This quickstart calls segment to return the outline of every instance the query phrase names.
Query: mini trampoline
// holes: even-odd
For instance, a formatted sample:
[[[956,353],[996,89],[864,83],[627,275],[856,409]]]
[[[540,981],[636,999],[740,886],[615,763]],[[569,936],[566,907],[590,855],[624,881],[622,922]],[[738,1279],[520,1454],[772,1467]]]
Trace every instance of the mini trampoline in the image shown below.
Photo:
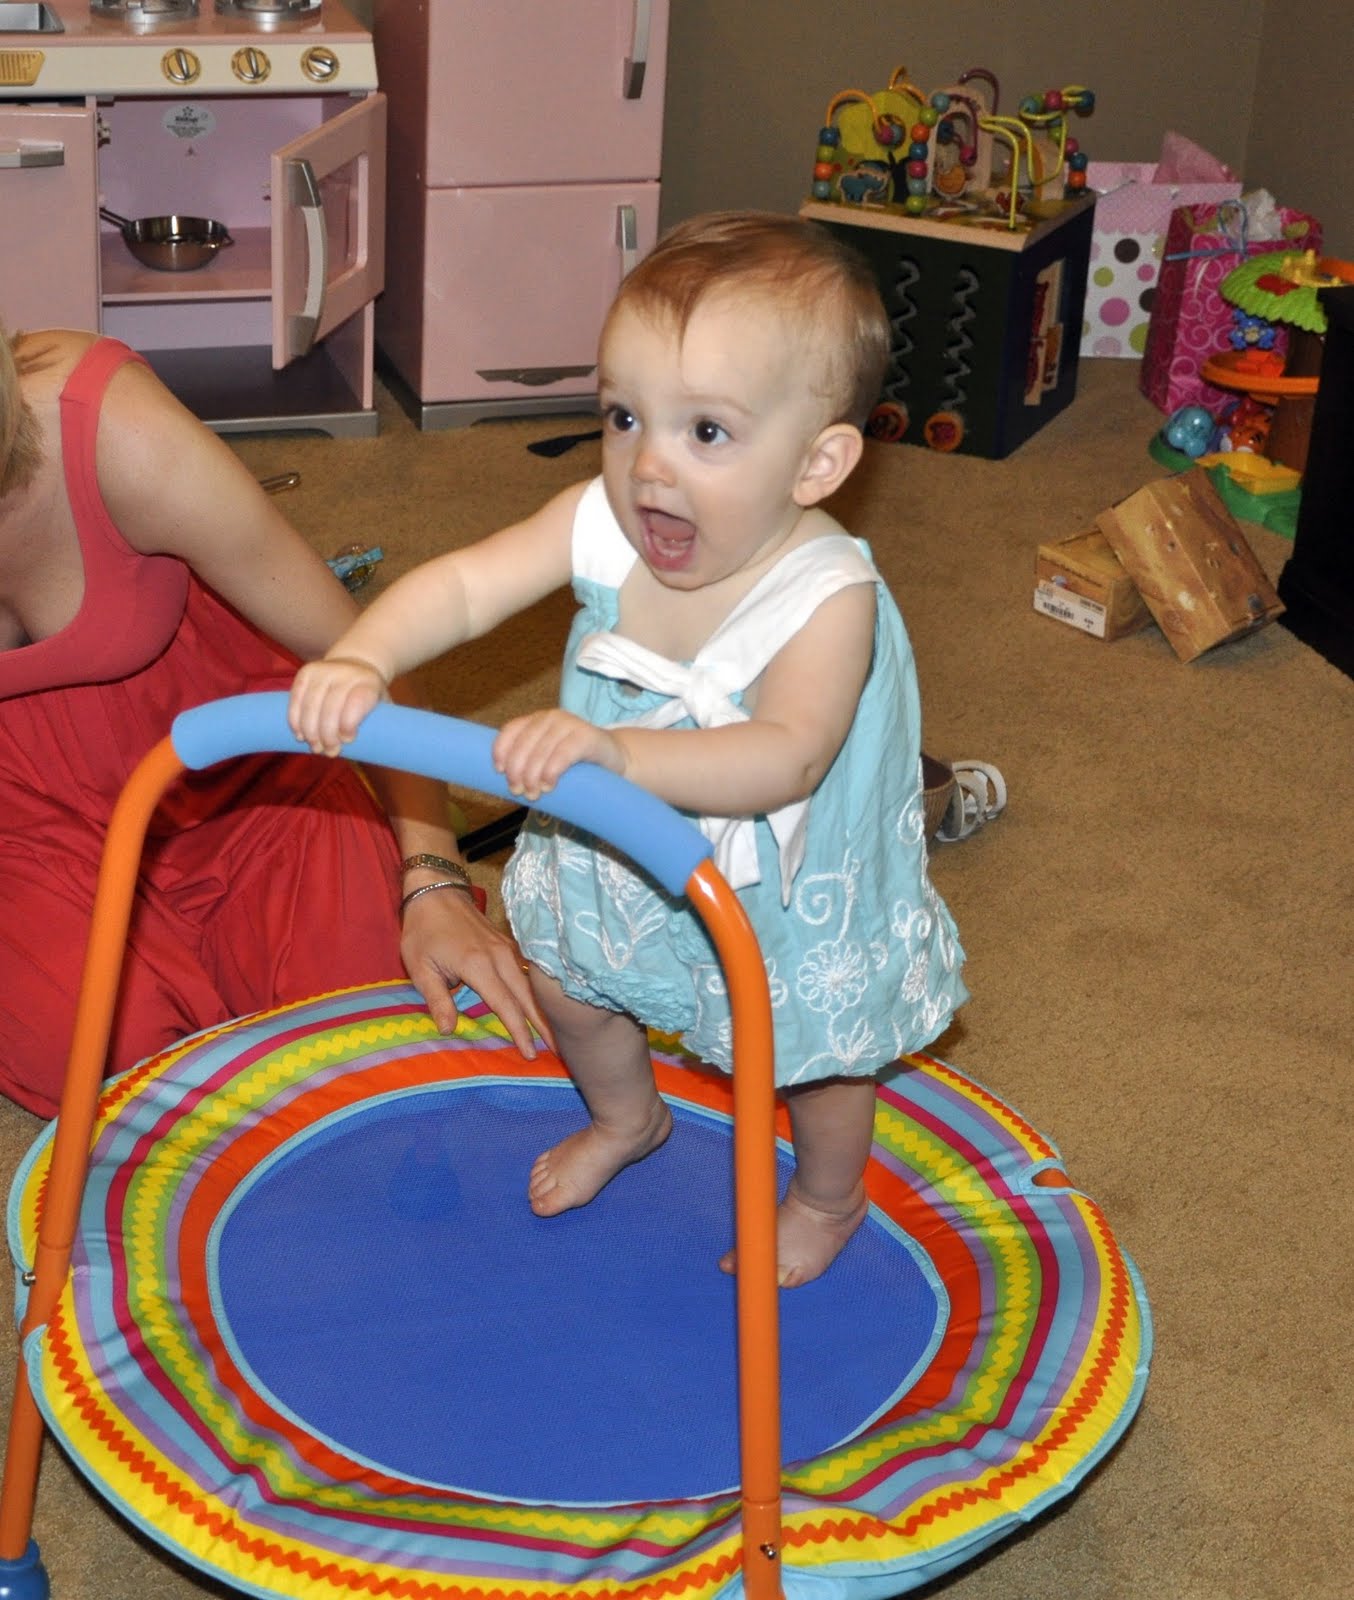
[[[292,749],[283,696],[258,694],[188,712],[133,778],[111,827],[62,1115],[29,1152],[10,1191],[8,1238],[19,1276],[23,1344],[0,1515],[0,1592],[35,1600],[49,1591],[30,1528],[43,1424],[110,1503],[173,1553],[245,1594],[311,1600],[330,1594],[449,1600],[776,1595],[869,1600],[912,1590],[972,1557],[1066,1495],[1119,1438],[1141,1401],[1151,1343],[1141,1282],[1094,1203],[1067,1184],[1055,1149],[1000,1100],[938,1060],[908,1057],[879,1086],[867,1221],[822,1279],[781,1295],[775,1289],[774,1204],[792,1159],[771,1091],[769,1004],[756,943],[699,834],[657,801],[593,768],[569,773],[548,808],[590,827],[703,910],[732,991],[737,1066],[733,1086],[654,1037],[655,1072],[676,1121],[671,1140],[580,1210],[541,1220],[523,1198],[529,1161],[586,1115],[558,1061],[527,1063],[469,990],[455,1037],[440,1038],[413,988],[395,983],[342,991],[197,1034],[101,1088],[98,1079],[145,819],[176,772],[258,749]],[[488,759],[491,730],[385,706],[367,721],[352,754],[503,794]],[[733,1237],[743,1266],[736,1281],[716,1269]]]

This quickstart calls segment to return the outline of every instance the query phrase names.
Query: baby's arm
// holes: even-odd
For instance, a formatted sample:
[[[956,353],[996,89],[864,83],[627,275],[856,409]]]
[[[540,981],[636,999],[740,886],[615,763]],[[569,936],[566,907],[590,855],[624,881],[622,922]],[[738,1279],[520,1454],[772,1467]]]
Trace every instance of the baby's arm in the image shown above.
[[[823,603],[769,664],[757,688],[755,707],[749,720],[720,728],[691,730],[599,729],[563,711],[537,713],[506,724],[494,746],[495,761],[513,791],[532,801],[552,788],[567,767],[585,759],[615,771],[679,808],[707,815],[734,816],[766,814],[814,793],[849,733],[872,659],[875,605],[874,584],[860,583],[842,590]]]
[[[405,574],[380,595],[319,661],[301,667],[292,688],[287,720],[295,736],[317,753],[335,755],[354,738],[361,721],[386,694],[392,681],[459,644],[488,632],[500,622],[568,582],[571,571],[570,550],[574,512],[585,485],[577,485],[559,495],[534,515],[463,549],[448,552]]]

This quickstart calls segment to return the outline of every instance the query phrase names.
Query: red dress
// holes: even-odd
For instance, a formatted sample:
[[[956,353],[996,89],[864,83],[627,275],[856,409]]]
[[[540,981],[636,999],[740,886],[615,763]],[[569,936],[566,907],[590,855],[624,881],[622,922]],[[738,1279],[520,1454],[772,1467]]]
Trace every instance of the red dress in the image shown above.
[[[81,611],[60,634],[0,654],[0,1090],[39,1115],[54,1115],[60,1094],[105,826],[125,780],[182,709],[223,695],[289,686],[297,661],[247,623],[173,557],[143,557],[122,540],[99,494],[93,464],[101,398],[113,373],[135,355],[106,339],[92,346],[70,375],[60,398],[65,477],[86,573]],[[258,1009],[349,985],[399,976],[398,850],[384,814],[349,763],[299,755],[242,758],[177,780],[151,820],[107,1066],[117,1072],[190,1032]]]

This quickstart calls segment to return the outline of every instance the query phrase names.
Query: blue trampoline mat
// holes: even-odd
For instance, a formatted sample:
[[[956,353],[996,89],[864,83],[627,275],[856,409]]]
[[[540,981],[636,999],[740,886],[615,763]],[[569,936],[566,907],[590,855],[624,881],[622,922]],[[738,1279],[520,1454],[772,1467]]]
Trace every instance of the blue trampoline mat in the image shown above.
[[[688,1499],[733,1491],[739,1481],[734,1281],[716,1263],[732,1241],[732,1147],[729,1121],[674,1099],[674,1134],[654,1156],[622,1172],[587,1208],[538,1219],[524,1197],[535,1155],[585,1123],[584,1109],[568,1083],[468,1080],[386,1098],[311,1127],[246,1176],[216,1225],[211,1254],[212,1293],[234,1357],[264,1396],[347,1456],[410,1478],[497,1499],[584,1505]],[[853,1434],[909,1387],[942,1336],[948,1303],[924,1255],[874,1212],[830,1269],[815,1283],[781,1294],[784,1458],[788,1463],[817,1457]],[[780,1154],[782,1187],[791,1163]]]

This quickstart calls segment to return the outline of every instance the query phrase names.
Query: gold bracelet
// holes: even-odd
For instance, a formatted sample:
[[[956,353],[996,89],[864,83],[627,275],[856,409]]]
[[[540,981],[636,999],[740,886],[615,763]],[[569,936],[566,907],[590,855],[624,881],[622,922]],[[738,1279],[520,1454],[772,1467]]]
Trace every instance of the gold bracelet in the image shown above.
[[[468,891],[472,888],[472,881],[466,867],[462,864],[436,854],[420,853],[405,858],[401,863],[401,874],[420,868],[425,868],[437,871],[454,880]]]
[[[400,912],[401,918],[409,905],[419,897],[435,890],[448,889],[455,889],[465,893],[473,898],[473,891],[469,881],[463,882],[458,879],[443,879],[419,887],[403,896],[400,903]]]

